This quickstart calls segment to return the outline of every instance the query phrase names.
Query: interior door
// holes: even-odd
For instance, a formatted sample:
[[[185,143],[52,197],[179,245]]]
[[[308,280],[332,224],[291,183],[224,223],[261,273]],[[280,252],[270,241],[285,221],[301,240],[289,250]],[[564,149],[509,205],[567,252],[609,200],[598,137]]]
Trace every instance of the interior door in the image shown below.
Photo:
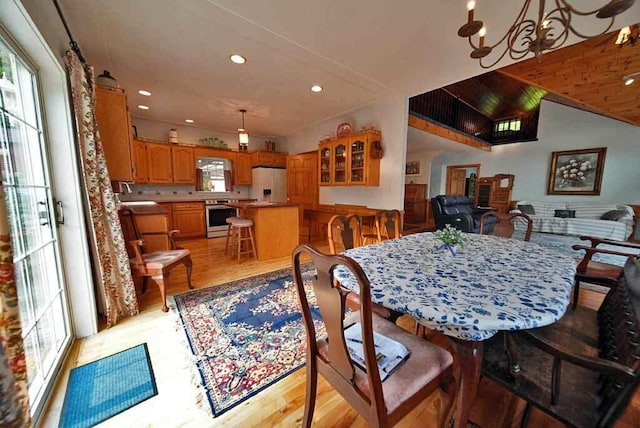
[[[47,155],[36,75],[32,68],[12,50],[8,43],[0,36],[0,152],[0,167],[11,231],[14,264],[23,337],[25,349],[30,404],[32,411],[39,407],[42,398],[48,389],[65,352],[71,342],[71,332],[66,290],[61,271],[61,254],[53,212],[54,202],[50,181],[50,163]]]
[[[466,179],[466,169],[452,169],[450,176],[450,180],[448,184],[449,189],[446,194],[453,195],[465,195]]]
[[[288,156],[287,161],[287,192],[289,201],[299,204],[299,223],[302,231],[306,231],[308,226],[303,224],[303,213],[305,208],[314,208],[318,205],[319,195],[318,160],[318,151],[313,152]]]

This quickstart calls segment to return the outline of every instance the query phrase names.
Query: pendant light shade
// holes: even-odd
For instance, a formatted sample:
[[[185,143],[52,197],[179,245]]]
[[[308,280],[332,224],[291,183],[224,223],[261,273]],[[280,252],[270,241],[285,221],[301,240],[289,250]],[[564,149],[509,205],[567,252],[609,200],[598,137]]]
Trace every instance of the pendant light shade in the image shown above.
[[[243,150],[247,150],[249,141],[249,136],[245,129],[244,120],[244,115],[247,111],[244,109],[240,109],[242,110],[238,110],[242,113],[242,128],[238,128],[239,134],[239,141],[240,149]]]
[[[116,79],[112,76],[108,70],[104,70],[102,74],[99,75],[96,79],[96,83],[103,86],[115,88],[118,88],[118,83]]]

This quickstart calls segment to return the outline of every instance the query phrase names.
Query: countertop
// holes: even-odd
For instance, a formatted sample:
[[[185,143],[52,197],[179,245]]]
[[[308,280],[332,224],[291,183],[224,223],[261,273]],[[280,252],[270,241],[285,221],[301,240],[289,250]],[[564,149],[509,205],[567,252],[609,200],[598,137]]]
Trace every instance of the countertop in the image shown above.
[[[225,205],[233,208],[242,209],[255,209],[272,208],[293,207],[297,207],[300,205],[296,203],[284,202],[281,203],[277,202],[239,202],[235,203],[229,203]]]
[[[135,215],[142,215],[163,214],[167,214],[167,210],[163,207],[155,202],[151,201],[144,201],[142,202],[123,202],[120,208],[128,208],[132,210]]]

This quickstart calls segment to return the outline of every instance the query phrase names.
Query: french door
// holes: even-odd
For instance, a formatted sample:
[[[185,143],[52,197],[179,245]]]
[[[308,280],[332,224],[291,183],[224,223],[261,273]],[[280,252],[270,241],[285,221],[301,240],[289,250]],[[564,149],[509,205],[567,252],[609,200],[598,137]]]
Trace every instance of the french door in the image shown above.
[[[10,44],[0,36],[0,169],[11,230],[14,264],[26,357],[30,404],[32,409],[37,408],[47,389],[71,340],[70,321],[60,262],[61,258],[53,210],[55,206],[50,184],[49,165],[45,141],[36,74],[31,66],[13,50]]]

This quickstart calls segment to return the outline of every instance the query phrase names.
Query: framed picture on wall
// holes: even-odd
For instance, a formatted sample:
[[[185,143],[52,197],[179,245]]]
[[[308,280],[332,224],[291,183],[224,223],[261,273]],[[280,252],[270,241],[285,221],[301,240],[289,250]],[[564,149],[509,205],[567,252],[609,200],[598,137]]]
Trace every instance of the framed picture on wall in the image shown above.
[[[411,161],[407,161],[406,164],[405,170],[405,174],[409,176],[417,176],[421,175],[421,162],[418,160],[415,160]]]
[[[600,195],[603,170],[607,148],[598,148],[578,150],[553,152],[552,155],[550,168],[547,194],[554,195]]]

